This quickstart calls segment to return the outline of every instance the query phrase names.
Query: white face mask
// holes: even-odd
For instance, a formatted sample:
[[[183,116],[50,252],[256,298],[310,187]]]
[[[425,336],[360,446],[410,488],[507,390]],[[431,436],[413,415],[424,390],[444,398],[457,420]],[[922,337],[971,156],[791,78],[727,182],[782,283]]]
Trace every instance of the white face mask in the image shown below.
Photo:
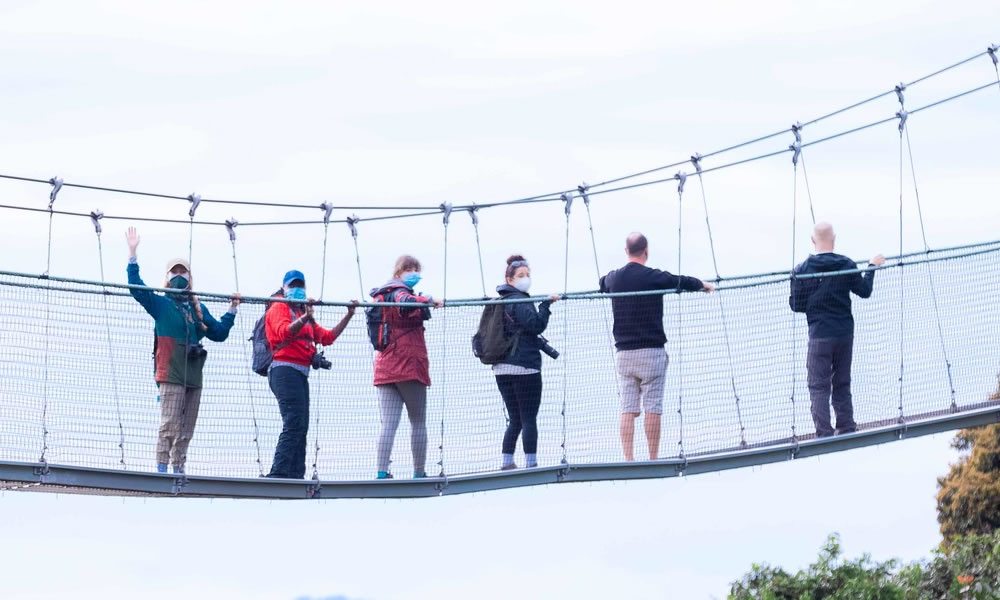
[[[515,280],[513,287],[520,291],[524,293],[528,292],[531,286],[531,277],[523,277]]]

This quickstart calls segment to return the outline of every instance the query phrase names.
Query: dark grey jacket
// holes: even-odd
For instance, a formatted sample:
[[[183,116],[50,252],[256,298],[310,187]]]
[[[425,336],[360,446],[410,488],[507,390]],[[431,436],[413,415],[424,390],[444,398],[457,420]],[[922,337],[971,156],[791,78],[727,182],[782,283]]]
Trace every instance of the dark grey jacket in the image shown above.
[[[505,305],[505,313],[510,318],[506,321],[505,328],[507,335],[521,334],[516,349],[512,355],[502,362],[530,369],[541,369],[542,363],[540,351],[542,344],[538,336],[544,332],[549,321],[551,301],[541,301],[536,311],[535,305],[531,301]],[[507,284],[497,286],[497,291],[503,299],[526,298],[530,296]]]

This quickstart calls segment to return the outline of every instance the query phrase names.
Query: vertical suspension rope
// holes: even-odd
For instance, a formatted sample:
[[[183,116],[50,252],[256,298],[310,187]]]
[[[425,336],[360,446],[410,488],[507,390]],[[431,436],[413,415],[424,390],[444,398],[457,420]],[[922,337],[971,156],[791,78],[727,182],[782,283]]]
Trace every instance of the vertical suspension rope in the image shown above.
[[[439,476],[446,481],[444,485],[448,484],[445,470],[444,449],[445,419],[447,400],[445,389],[445,380],[448,369],[447,362],[449,344],[447,342],[447,305],[442,307],[442,363],[443,367],[441,371],[441,408],[440,431],[439,458],[438,464],[440,468]],[[443,273],[443,285],[442,296],[446,304],[447,300],[448,266],[448,227],[452,210],[452,204],[447,202],[442,204],[440,208],[444,214],[443,219],[444,238]]]
[[[188,262],[191,266],[193,257],[193,228],[194,224],[193,221],[197,210],[201,201],[201,195],[193,193],[188,196],[188,199],[191,204],[189,211],[190,226],[189,227],[189,253]]]
[[[802,143],[801,132],[803,126],[798,121],[790,127],[796,142],[789,147],[794,153],[793,162],[801,161],[806,189],[810,214],[813,225],[816,225],[816,219],[808,176],[806,166],[804,154],[801,144]]]
[[[53,208],[58,194],[63,184],[63,180],[58,177],[53,177],[48,181],[53,186],[50,192],[48,205],[49,215],[46,269],[43,275],[46,277],[45,314],[44,333],[43,385],[42,434],[42,446],[39,461],[43,466],[43,472],[48,473],[47,459],[48,441],[47,411],[48,413],[49,354],[50,334],[49,336],[51,301],[51,281],[47,279],[50,272],[51,264],[52,234],[54,213]]]
[[[747,444],[745,434],[745,428],[742,418],[740,399],[735,380],[735,371],[727,320],[723,299],[721,293],[717,293],[720,313],[729,365],[731,388],[735,402],[740,434],[740,446],[745,448]],[[700,163],[700,155],[696,154],[692,159],[697,174],[703,205],[712,261],[716,279],[721,282],[721,276],[718,269],[713,237]]]
[[[795,446],[795,454],[798,450],[797,425],[797,416],[795,404],[795,398],[797,383],[797,367],[796,363],[797,353],[797,334],[796,330],[797,322],[795,312],[791,312],[790,317],[791,328],[790,329],[792,340],[790,345],[791,349],[791,371],[792,375],[791,382],[790,406],[791,412],[791,439]],[[801,142],[797,141],[789,147],[793,152],[793,191],[792,214],[791,255],[791,274],[790,278],[794,283],[795,273],[797,226],[797,172],[798,160],[801,154]]]
[[[255,398],[251,376],[251,369],[246,369],[247,389],[250,400],[253,431],[253,441],[256,451],[256,462],[260,477],[264,476],[261,453],[259,442],[259,428],[255,406]],[[234,273],[234,280],[237,294],[240,292],[236,246],[235,244],[236,240],[235,228],[238,224],[237,219],[233,218],[225,222],[226,228],[230,239],[232,250],[232,257]],[[247,344],[243,345],[245,358],[248,365],[252,364],[252,337],[247,339]]]
[[[898,129],[899,133],[899,257],[903,256],[903,239],[904,235],[903,220],[903,136],[908,115],[904,105],[904,92],[906,88],[905,84],[901,83],[894,88],[901,108],[896,115],[899,119]],[[901,257],[898,264],[899,268],[899,313],[900,317],[899,348],[900,365],[899,370],[899,389],[898,422],[904,423],[903,413],[904,375],[904,327],[905,323],[904,302],[905,296],[904,261]]]
[[[563,365],[562,400],[561,412],[562,428],[560,448],[562,453],[561,464],[568,465],[567,436],[567,410],[568,388],[568,361],[564,361]],[[568,292],[568,276],[571,209],[574,197],[570,194],[561,194],[561,198],[564,203],[565,221],[564,280],[563,298]],[[568,330],[569,326],[568,319],[568,307],[563,308],[563,349],[568,348]]]
[[[592,245],[596,275],[599,281],[602,275],[596,245],[596,239],[590,207],[590,200],[587,193],[589,186],[584,182],[578,188],[579,196],[583,201],[586,209],[588,224]],[[612,325],[608,317],[608,307],[603,307],[606,308],[602,312],[607,338],[608,347],[611,357],[611,364],[615,363],[616,355],[613,334]],[[617,392],[620,400],[621,394],[621,384],[618,378],[614,377]]]
[[[328,233],[330,218],[333,209],[333,205],[329,203],[323,203],[320,208],[324,210],[324,215],[323,219],[324,223],[324,231],[321,272],[321,292],[319,298],[322,302],[324,298],[325,290],[325,283],[327,256]]]
[[[931,264],[928,260],[925,264],[929,281],[942,355],[945,361],[951,398],[950,409],[954,412],[958,410],[956,399],[956,393],[952,373],[952,366],[949,359],[941,321],[938,302]],[[908,127],[904,127],[905,138],[914,190],[920,228],[925,252],[929,257],[930,249],[927,239],[918,187],[915,172],[915,168]]]
[[[324,229],[321,271],[321,291],[319,299],[322,301],[325,293],[325,281],[327,257],[328,237],[329,222],[332,211],[334,207],[331,203],[323,203],[320,208],[325,211],[323,219]],[[318,468],[318,458],[320,450],[319,440],[320,434],[320,411],[317,406],[317,410],[312,411],[314,416],[314,421],[312,429],[314,433],[314,460],[312,466],[312,480],[319,481]]]
[[[677,342],[676,359],[678,376],[678,408],[677,412],[679,421],[678,450],[678,458],[684,461],[681,473],[686,469],[687,460],[685,452],[683,436],[684,432],[683,409],[683,367],[682,350],[683,346],[682,329],[682,310],[680,276],[682,265],[682,226],[683,222],[682,203],[684,184],[687,176],[682,177],[678,174],[679,183],[677,191],[678,197],[678,262],[677,273],[678,283],[676,291],[677,305]]]
[[[358,240],[358,231],[356,226],[360,219],[357,215],[352,215],[346,219],[346,221],[353,239],[355,252],[359,289],[361,293],[361,299],[366,296],[364,289],[361,267]]]
[[[485,299],[487,296],[485,282],[484,267],[482,257],[480,239],[479,228],[478,207],[474,206],[468,210],[474,228],[478,260],[481,280],[482,294]]]
[[[119,438],[120,464],[122,468],[126,467],[124,451],[124,433],[118,383],[114,357],[110,319],[110,310],[108,304],[108,291],[105,287],[102,296],[107,336],[107,343],[108,355],[112,378],[112,384],[119,430]],[[94,226],[98,244],[100,273],[101,281],[105,282],[102,241],[102,229],[100,221],[104,216],[103,212],[96,210],[90,213],[90,217]]]

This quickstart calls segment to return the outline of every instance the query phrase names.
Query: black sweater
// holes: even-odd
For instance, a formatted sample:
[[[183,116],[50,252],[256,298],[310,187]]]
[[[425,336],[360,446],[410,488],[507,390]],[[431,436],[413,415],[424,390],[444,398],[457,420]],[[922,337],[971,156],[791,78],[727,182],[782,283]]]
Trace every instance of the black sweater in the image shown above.
[[[613,329],[616,348],[622,350],[663,347],[667,341],[663,325],[663,296],[658,294],[620,297],[612,298],[614,321]],[[630,262],[623,267],[610,272],[600,279],[600,292],[611,293],[658,290],[673,290],[700,291],[705,285],[696,277],[676,276],[668,272],[650,268],[636,262]]]
[[[854,330],[854,320],[852,314],[850,292],[867,299],[872,294],[873,288],[874,271],[863,272],[835,276],[800,279],[792,278],[789,305],[794,312],[806,312],[810,338],[833,338],[851,336]],[[794,274],[821,273],[856,269],[857,265],[851,258],[830,252],[813,255],[794,269]]]

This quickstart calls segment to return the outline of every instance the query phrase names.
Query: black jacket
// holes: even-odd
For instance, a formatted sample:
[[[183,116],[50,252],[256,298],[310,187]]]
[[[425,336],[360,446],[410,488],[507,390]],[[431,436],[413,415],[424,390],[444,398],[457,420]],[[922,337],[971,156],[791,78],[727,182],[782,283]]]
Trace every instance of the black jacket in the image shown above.
[[[529,302],[524,302],[505,305],[505,312],[510,318],[505,325],[506,334],[513,335],[519,332],[520,336],[514,353],[502,362],[530,369],[541,369],[542,363],[540,349],[542,344],[538,337],[547,327],[550,315],[550,301],[544,301],[539,303],[537,311],[534,304]],[[530,296],[507,284],[497,286],[497,291],[503,299],[526,298]]]
[[[613,330],[616,348],[622,350],[663,347],[667,342],[663,325],[663,296],[656,294],[628,297],[612,297],[614,321]],[[668,272],[650,268],[636,262],[630,262],[623,267],[610,272],[600,279],[600,292],[611,293],[656,290],[672,290],[699,291],[704,288],[703,282],[696,278],[684,276],[676,276]]]
[[[854,320],[852,314],[850,292],[867,299],[872,294],[873,288],[874,271],[835,276],[800,279],[792,278],[789,301],[790,307],[794,312],[806,312],[810,338],[833,338],[851,336],[854,330]],[[845,256],[833,253],[820,253],[810,257],[794,269],[793,274],[822,273],[856,269],[857,265],[853,260]]]

